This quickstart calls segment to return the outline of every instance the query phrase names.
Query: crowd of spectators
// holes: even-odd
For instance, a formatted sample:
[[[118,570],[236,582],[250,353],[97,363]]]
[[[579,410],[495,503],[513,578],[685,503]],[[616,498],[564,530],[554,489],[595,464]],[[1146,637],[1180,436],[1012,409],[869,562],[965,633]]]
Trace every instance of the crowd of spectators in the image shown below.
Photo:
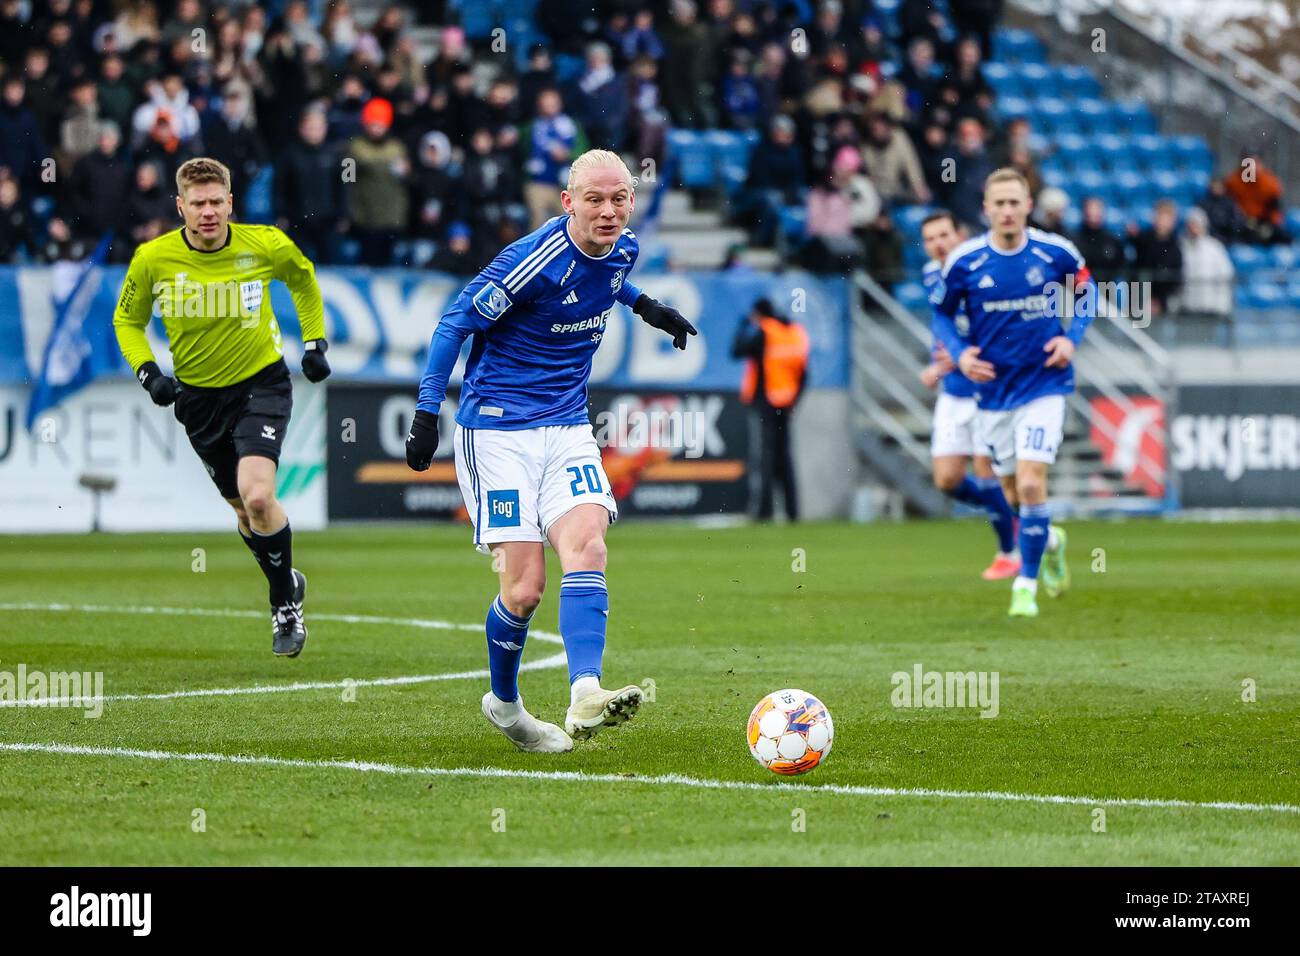
[[[998,122],[994,93],[982,74],[1003,0],[900,0],[890,32],[870,0],[820,0],[806,21],[793,3],[733,0],[539,0],[527,50],[471,42],[456,22],[455,4],[432,0],[408,8],[431,30],[418,42],[404,5],[394,3],[363,28],[346,0],[0,0],[0,262],[43,260],[80,254],[110,232],[114,261],[177,222],[171,182],[176,166],[193,155],[213,155],[231,166],[237,216],[279,223],[320,263],[411,264],[472,273],[496,250],[557,212],[569,159],[593,145],[662,165],[669,128],[753,130],[762,137],[728,209],[759,246],[773,243],[781,209],[804,206],[808,242],[801,259],[813,266],[863,264],[888,282],[906,278],[895,210],[914,203],[947,207],[973,231],[981,228],[982,179],[997,166],[1014,165],[1029,177],[1045,226],[1067,231],[1040,177],[1027,121]],[[1119,236],[1106,233],[1104,210],[1089,202],[1075,236],[1100,274],[1147,267],[1164,275],[1158,298],[1166,302],[1180,282],[1183,246],[1221,241],[1286,241],[1278,179],[1263,168],[1248,184],[1231,174],[1213,184],[1195,224],[1186,215],[1182,234],[1158,211],[1150,228]]]

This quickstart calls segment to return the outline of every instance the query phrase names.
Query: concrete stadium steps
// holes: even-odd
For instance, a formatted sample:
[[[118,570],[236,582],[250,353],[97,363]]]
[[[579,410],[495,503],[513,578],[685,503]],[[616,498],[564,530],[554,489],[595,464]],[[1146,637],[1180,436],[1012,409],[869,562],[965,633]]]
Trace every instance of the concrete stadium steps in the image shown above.
[[[747,235],[743,230],[726,225],[720,211],[694,208],[689,192],[678,189],[670,189],[663,198],[657,235],[658,240],[667,246],[670,264],[675,268],[698,269],[716,269],[724,263],[728,249],[735,244],[747,244]]]

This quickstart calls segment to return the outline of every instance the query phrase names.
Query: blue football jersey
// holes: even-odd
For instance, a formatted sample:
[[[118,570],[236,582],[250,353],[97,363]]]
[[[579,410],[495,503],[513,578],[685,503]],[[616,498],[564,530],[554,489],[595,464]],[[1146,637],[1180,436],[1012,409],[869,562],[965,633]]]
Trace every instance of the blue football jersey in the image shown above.
[[[586,254],[569,237],[567,215],[551,219],[539,229],[507,246],[458,296],[442,316],[432,340],[427,368],[420,386],[417,408],[436,413],[465,337],[472,337],[456,420],[464,427],[505,430],[588,423],[588,384],[592,361],[615,301],[633,305],[641,291],[626,280],[640,249],[635,234],[625,228],[608,253],[596,259]]]
[[[1092,284],[1085,262],[1071,242],[1056,234],[1029,227],[1022,247],[1009,253],[997,249],[986,234],[964,242],[951,252],[931,293],[936,331],[949,349],[979,346],[981,359],[992,362],[997,377],[991,382],[976,384],[976,396],[981,408],[996,410],[1016,408],[1042,396],[1074,392],[1074,367],[1047,368],[1044,347],[1051,338],[1067,334],[1061,320],[1072,278],[1077,306],[1068,334],[1077,346],[1090,320],[1096,289],[1085,295],[1085,287]],[[967,336],[957,334],[956,317],[963,311],[968,319]]]
[[[969,398],[975,394],[976,386],[957,369],[944,376],[941,387],[945,393],[960,398]],[[942,264],[935,260],[929,260],[923,268],[922,279],[925,289],[931,294],[939,281]],[[968,330],[968,322],[964,314],[959,312],[954,321],[959,334],[964,337]],[[936,334],[932,348],[942,343]],[[959,356],[955,355],[951,357],[955,364]]]

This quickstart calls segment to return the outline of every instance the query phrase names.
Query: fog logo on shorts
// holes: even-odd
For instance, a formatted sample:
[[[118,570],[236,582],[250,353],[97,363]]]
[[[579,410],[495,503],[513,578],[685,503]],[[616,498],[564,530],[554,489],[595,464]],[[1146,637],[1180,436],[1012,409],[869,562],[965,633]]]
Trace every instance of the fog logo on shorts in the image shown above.
[[[519,494],[518,490],[488,492],[487,498],[488,512],[489,519],[488,528],[520,527],[520,517]]]

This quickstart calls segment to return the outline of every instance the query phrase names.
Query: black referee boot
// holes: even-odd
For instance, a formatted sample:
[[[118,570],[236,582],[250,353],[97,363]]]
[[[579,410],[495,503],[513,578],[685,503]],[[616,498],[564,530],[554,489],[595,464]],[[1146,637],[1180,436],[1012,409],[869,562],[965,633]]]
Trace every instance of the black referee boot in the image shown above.
[[[293,658],[299,655],[307,638],[307,631],[304,620],[302,607],[305,596],[306,584],[305,576],[296,569],[292,569],[294,589],[291,601],[272,609],[273,631],[273,653],[277,656]]]

